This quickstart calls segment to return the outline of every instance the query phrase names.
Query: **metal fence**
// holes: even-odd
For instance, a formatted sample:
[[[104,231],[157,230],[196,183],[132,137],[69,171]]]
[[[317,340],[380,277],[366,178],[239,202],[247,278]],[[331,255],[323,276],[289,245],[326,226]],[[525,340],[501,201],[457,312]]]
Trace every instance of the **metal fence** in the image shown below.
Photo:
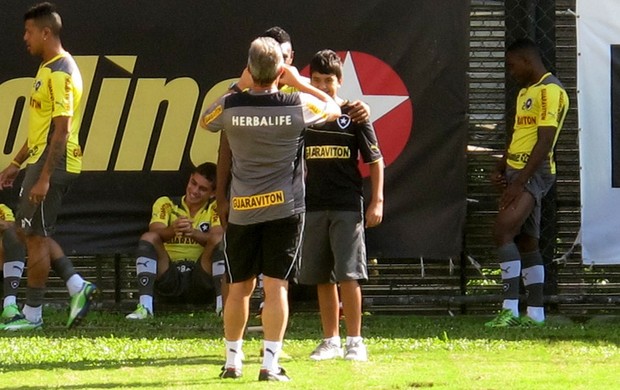
[[[488,175],[503,150],[507,132],[511,128],[514,115],[514,102],[518,89],[504,74],[504,50],[506,43],[520,37],[530,37],[540,46],[545,64],[565,85],[571,101],[571,108],[556,146],[557,172],[557,185],[544,200],[540,246],[545,262],[547,277],[545,287],[549,308],[567,314],[584,314],[617,311],[617,296],[620,292],[619,270],[615,267],[586,268],[582,266],[579,246],[574,244],[580,228],[579,160],[578,149],[578,126],[577,121],[575,0],[474,0],[471,5],[470,56],[470,144],[468,152],[468,195],[470,199],[466,229],[465,253],[468,258],[466,273],[469,287],[465,294],[491,294],[499,292],[500,278],[498,272],[492,273],[498,267],[491,236],[491,228],[496,212],[497,193],[490,186]],[[472,301],[469,310],[488,309],[487,300]]]

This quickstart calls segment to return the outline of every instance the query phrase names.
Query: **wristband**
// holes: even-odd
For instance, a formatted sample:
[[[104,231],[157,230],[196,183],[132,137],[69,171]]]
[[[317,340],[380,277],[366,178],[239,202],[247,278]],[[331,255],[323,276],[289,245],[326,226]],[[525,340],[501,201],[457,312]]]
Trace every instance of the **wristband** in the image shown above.
[[[21,168],[21,164],[16,161],[17,160],[13,160],[12,159],[11,164],[19,168]]]

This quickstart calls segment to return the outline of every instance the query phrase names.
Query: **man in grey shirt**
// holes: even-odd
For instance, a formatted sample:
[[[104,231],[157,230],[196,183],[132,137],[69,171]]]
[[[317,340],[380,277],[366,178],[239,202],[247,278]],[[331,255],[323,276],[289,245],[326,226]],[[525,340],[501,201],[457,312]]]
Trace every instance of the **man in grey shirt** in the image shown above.
[[[299,255],[305,208],[304,197],[303,133],[306,126],[336,119],[340,114],[340,108],[327,94],[307,84],[294,68],[284,64],[280,46],[273,38],[261,37],[252,42],[248,57],[248,65],[238,84],[238,90],[250,89],[243,92],[225,95],[216,101],[201,117],[201,126],[211,131],[224,131],[220,147],[220,157],[232,155],[232,162],[218,167],[217,203],[226,230],[225,241],[226,264],[229,290],[224,311],[224,324],[226,344],[226,362],[220,376],[224,378],[239,378],[242,371],[242,340],[249,313],[249,300],[256,283],[256,276],[263,272],[265,299],[262,320],[264,335],[264,355],[258,380],[289,381],[288,375],[277,363],[288,319],[288,278],[292,276],[295,263]],[[279,92],[278,85],[281,81],[301,91],[290,94]],[[230,173],[232,177],[229,200],[226,194]]]

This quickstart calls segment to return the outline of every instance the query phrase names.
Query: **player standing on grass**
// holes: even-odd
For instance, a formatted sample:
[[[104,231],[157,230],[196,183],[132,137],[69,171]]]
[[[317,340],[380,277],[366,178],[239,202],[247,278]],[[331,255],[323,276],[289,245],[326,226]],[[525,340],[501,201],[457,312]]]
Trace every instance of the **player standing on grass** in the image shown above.
[[[504,298],[502,309],[497,317],[485,324],[490,327],[525,326],[542,326],[545,322],[543,288],[545,279],[543,260],[538,246],[541,214],[541,200],[555,182],[556,167],[553,151],[569,107],[568,96],[560,81],[545,68],[536,44],[528,39],[520,39],[507,48],[506,65],[509,73],[522,87],[517,97],[515,122],[508,148],[491,177],[492,182],[502,190],[498,213],[493,232],[498,254],[504,289]],[[519,283],[521,277],[527,290],[527,315],[519,319]]]
[[[225,378],[237,378],[241,376],[243,335],[249,314],[249,301],[256,284],[256,276],[262,272],[264,276],[265,303],[261,319],[264,332],[264,355],[259,377],[260,381],[289,381],[288,375],[277,363],[288,319],[288,282],[299,255],[305,210],[304,195],[303,132],[306,126],[336,119],[340,114],[340,109],[328,95],[304,82],[295,69],[284,64],[280,45],[271,38],[261,37],[253,41],[249,50],[247,70],[244,75],[251,78],[251,87],[246,91],[223,96],[204,113],[200,125],[211,131],[224,131],[219,155],[232,155],[232,170],[222,171],[231,165],[218,165],[217,201],[222,222],[226,226],[225,245],[229,291],[224,310],[224,326],[226,345],[226,362],[220,377]],[[284,94],[278,90],[279,80],[305,93]],[[230,202],[227,196],[228,181],[231,173]]]
[[[60,37],[62,25],[61,17],[50,3],[41,3],[28,10],[24,17],[25,25],[24,40],[31,55],[41,57],[42,61],[34,80],[29,101],[28,138],[7,168],[0,172],[0,188],[11,187],[22,165],[26,164],[26,173],[21,187],[17,219],[18,228],[24,234],[28,257],[28,284],[23,315],[16,316],[13,320],[0,326],[3,330],[27,330],[42,327],[42,307],[50,266],[65,281],[71,297],[70,311],[67,326],[71,327],[79,323],[89,310],[90,304],[97,290],[94,284],[85,281],[75,271],[71,262],[65,255],[59,245],[51,237],[60,208],[62,199],[81,170],[82,156],[78,134],[81,121],[80,107],[82,92],[82,79],[78,68],[72,56],[64,50]]]
[[[339,286],[347,333],[344,356],[346,360],[367,361],[367,351],[361,335],[362,297],[359,280],[367,280],[366,250],[364,235],[364,221],[367,228],[381,224],[383,216],[383,175],[384,165],[374,129],[370,122],[354,123],[348,115],[350,108],[348,102],[340,98],[337,94],[342,82],[342,62],[336,53],[330,50],[323,50],[314,55],[310,64],[311,84],[325,92],[341,105],[342,114],[337,121],[308,127],[305,137],[305,157],[307,165],[306,221],[301,266],[297,279],[304,284],[316,284],[324,339],[309,357],[314,360],[325,360],[343,356],[339,331]],[[362,177],[358,167],[358,155],[369,165],[372,191],[365,218],[362,213],[363,201]]]

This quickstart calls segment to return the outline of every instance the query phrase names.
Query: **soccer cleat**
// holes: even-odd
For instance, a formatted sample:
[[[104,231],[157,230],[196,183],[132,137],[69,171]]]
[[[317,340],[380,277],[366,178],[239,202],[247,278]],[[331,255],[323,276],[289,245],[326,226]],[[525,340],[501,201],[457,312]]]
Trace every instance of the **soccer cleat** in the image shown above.
[[[138,304],[136,310],[126,316],[126,319],[135,320],[142,320],[153,317],[153,315],[144,305],[140,304]]]
[[[14,317],[10,321],[0,325],[0,330],[9,331],[25,331],[32,330],[41,329],[43,323],[42,318],[35,322],[32,322],[28,320],[21,314]]]
[[[318,345],[310,355],[310,359],[317,361],[326,360],[337,358],[343,358],[343,349],[340,347],[328,341],[324,340]]]
[[[485,323],[485,327],[511,327],[520,326],[521,322],[520,323],[519,317],[514,316],[511,309],[502,309],[498,315],[494,319],[490,321]]]
[[[545,325],[545,321],[537,321],[528,316],[524,316],[520,318],[520,326],[523,327],[529,328],[536,327],[544,327]]]
[[[93,299],[98,292],[96,286],[92,283],[88,282],[84,282],[82,288],[78,293],[71,297],[69,317],[67,323],[67,327],[71,328],[79,324],[81,321],[87,314],[89,310]]]
[[[11,304],[6,306],[3,310],[0,319],[1,317],[2,322],[7,322],[17,316],[21,316],[22,314],[16,304]]]
[[[368,361],[367,351],[366,347],[362,340],[358,342],[350,344],[345,346],[345,350],[344,359],[352,361]]]
[[[223,366],[220,374],[219,377],[223,379],[237,379],[243,376],[241,370],[234,367],[227,367]]]
[[[278,381],[287,382],[291,379],[286,375],[286,371],[281,367],[279,367],[279,371],[275,372],[264,368],[260,370],[258,380],[261,381]]]

